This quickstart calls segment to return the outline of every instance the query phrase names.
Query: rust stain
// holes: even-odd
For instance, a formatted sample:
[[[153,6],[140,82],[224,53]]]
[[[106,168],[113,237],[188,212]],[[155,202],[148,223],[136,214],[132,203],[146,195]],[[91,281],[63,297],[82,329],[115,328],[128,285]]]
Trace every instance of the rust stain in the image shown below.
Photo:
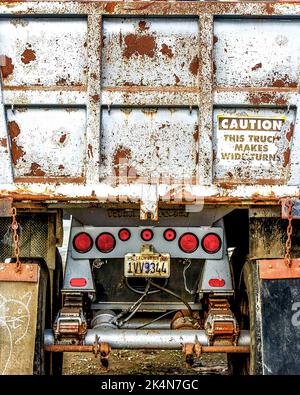
[[[290,158],[290,148],[287,148],[284,153],[283,155],[284,157],[283,167],[285,167],[289,164]]]
[[[1,70],[3,78],[6,78],[13,73],[14,67],[14,65],[12,63],[12,59],[10,57],[4,56],[3,58],[2,56],[3,65],[1,65]]]
[[[125,43],[126,47],[124,51],[123,50],[123,55],[128,59],[134,55],[147,56],[151,58],[153,58],[155,54],[156,44],[155,38],[149,35],[144,35],[140,36],[132,34],[130,34],[125,37]]]
[[[213,59],[212,68],[213,66],[213,74],[216,74],[217,68],[216,63]]]
[[[218,42],[218,38],[215,34],[213,37],[213,44],[216,44]]]
[[[256,71],[257,70],[260,68],[262,68],[262,63],[258,63],[253,67],[251,69],[252,71]]]
[[[88,144],[88,156],[89,158],[93,158],[93,148],[91,144]]]
[[[65,141],[67,136],[68,135],[64,134],[60,137],[59,141],[62,145]]]
[[[164,44],[162,44],[160,51],[163,54],[170,58],[172,58],[174,55],[171,49],[168,45]]]
[[[28,64],[36,59],[36,56],[35,51],[31,50],[33,49],[26,48],[22,54],[21,56],[21,60],[24,64]]]
[[[189,69],[189,70],[192,74],[196,76],[198,74],[199,64],[199,60],[198,56],[195,56],[190,64]]]
[[[92,73],[91,76],[94,80],[97,80],[97,75],[94,73]]]
[[[99,94],[94,94],[96,95],[92,95],[91,97],[94,103],[95,103],[99,102],[100,98]]]
[[[107,13],[112,13],[114,12],[116,7],[118,4],[118,2],[108,2],[105,7],[105,11],[109,12]]]
[[[0,145],[5,148],[7,148],[7,139],[5,138],[1,138],[0,141]]]
[[[58,168],[60,170],[64,170],[65,168],[63,164],[60,164]]]
[[[194,130],[193,136],[195,143],[197,143],[199,139],[199,127],[197,124],[194,129]]]
[[[285,87],[296,88],[297,86],[297,81],[291,81],[289,75],[285,74],[282,78],[275,79],[274,77],[272,81],[271,80],[273,88],[274,87]]]
[[[248,98],[251,104],[258,105],[263,104],[267,104],[274,103],[278,106],[283,106],[287,104],[287,100],[283,97],[282,96],[276,97],[276,94],[262,93],[258,93],[256,94],[249,94]]]
[[[294,124],[291,124],[290,127],[289,131],[286,133],[286,137],[289,142],[290,142],[294,132]]]
[[[274,13],[274,8],[273,4],[268,3],[267,5],[266,3],[266,13],[270,15]]]
[[[45,173],[42,169],[41,171],[41,165],[39,165],[39,164],[35,162],[31,164],[31,168],[29,169],[31,169],[30,173],[26,174],[28,176],[35,176],[42,177],[46,174]]]
[[[120,175],[120,167],[126,165],[127,171],[126,169],[126,173],[128,173],[129,166],[128,165],[128,160],[131,159],[131,150],[122,146],[121,146],[117,148],[113,156],[113,165],[116,177]],[[123,171],[122,174],[123,176]]]
[[[217,157],[217,153],[214,149],[212,152],[212,160],[215,161]]]
[[[148,30],[149,30],[149,25],[148,27],[146,21],[140,21],[138,25],[139,26],[139,30],[143,31]]]
[[[180,82],[180,78],[175,74],[174,73],[175,81],[176,85]]]
[[[16,138],[18,137],[21,132],[19,126],[15,121],[10,121],[12,122],[8,122],[8,131],[11,141],[11,152],[13,164],[16,165],[19,159],[23,157],[25,153],[22,146],[18,146],[16,142]]]
[[[68,81],[64,78],[60,78],[56,83],[57,86],[65,85],[67,82]]]
[[[228,183],[224,182],[219,182],[217,185],[222,188],[227,189],[231,189],[235,188],[235,185],[227,182]]]

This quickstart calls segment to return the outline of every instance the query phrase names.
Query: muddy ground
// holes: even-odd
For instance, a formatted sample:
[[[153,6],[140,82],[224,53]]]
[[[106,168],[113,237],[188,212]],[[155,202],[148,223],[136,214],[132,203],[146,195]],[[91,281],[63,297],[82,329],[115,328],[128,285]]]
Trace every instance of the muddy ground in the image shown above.
[[[165,350],[161,351],[151,350],[140,351],[132,350],[113,350],[109,357],[109,367],[108,371],[102,368],[99,362],[99,358],[95,358],[93,354],[89,353],[64,353],[64,367],[63,374],[68,375],[106,375],[104,374],[117,375],[121,374],[126,375],[136,374],[141,375],[206,375],[217,374],[224,375],[228,375],[227,364],[227,359],[225,354],[204,354],[200,360],[195,360],[192,368],[188,369],[185,366],[185,361],[184,356],[181,351],[171,351]]]

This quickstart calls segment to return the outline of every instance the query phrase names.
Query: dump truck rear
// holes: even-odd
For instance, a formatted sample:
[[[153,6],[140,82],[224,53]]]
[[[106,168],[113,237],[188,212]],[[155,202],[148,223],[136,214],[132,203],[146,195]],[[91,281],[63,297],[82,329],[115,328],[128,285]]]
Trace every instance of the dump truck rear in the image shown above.
[[[94,352],[103,368],[108,368],[110,350],[118,349],[181,349],[184,362],[189,366],[204,353],[226,352],[232,374],[299,374],[300,314],[300,261],[299,257],[300,179],[299,79],[300,59],[300,1],[242,1],[81,1],[1,1],[0,6],[0,56],[1,62],[0,159],[0,374],[61,374],[64,352]],[[63,218],[72,218],[65,266],[58,251],[63,238]]]

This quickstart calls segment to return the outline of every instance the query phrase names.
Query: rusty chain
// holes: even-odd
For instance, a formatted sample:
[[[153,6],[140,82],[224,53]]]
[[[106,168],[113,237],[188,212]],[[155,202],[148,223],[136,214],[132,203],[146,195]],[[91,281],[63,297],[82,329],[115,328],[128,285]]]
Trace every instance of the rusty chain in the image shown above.
[[[12,210],[12,222],[11,226],[13,233],[13,243],[14,251],[16,259],[16,272],[20,272],[21,270],[20,252],[19,243],[19,239],[18,230],[19,226],[16,218],[17,212],[15,207],[13,207]]]
[[[285,253],[284,261],[286,265],[286,266],[290,268],[292,264],[291,251],[292,244],[292,240],[291,238],[293,229],[292,226],[292,221],[293,217],[292,213],[293,209],[293,204],[294,204],[292,200],[289,200],[285,203],[288,209],[287,217],[288,221],[287,232],[287,238],[285,246],[286,246]]]

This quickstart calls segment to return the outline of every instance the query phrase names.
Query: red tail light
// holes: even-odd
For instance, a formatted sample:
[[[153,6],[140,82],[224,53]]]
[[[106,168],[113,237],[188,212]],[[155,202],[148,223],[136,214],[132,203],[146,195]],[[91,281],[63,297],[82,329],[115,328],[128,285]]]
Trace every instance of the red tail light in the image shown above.
[[[104,232],[99,235],[96,240],[96,245],[99,251],[103,253],[108,253],[112,251],[115,247],[116,243],[116,241],[113,235],[107,232]]]
[[[70,281],[70,285],[73,287],[82,287],[86,286],[87,282],[88,281],[84,278],[72,278]]]
[[[178,243],[181,250],[186,253],[192,253],[197,249],[199,245],[199,241],[197,236],[192,233],[184,233],[180,238]]]
[[[91,250],[91,249],[93,245],[93,241],[90,235],[84,232],[81,232],[74,237],[73,242],[73,246],[76,251],[80,253],[85,253]]]
[[[167,241],[172,241],[176,238],[176,234],[175,230],[171,229],[166,229],[164,232],[164,239]]]
[[[202,247],[205,252],[211,254],[213,254],[219,251],[222,243],[220,238],[217,234],[213,233],[208,233],[210,234],[205,235],[202,240]]]
[[[225,284],[225,280],[223,279],[210,279],[208,282],[209,286],[214,287],[223,287]]]
[[[142,231],[141,234],[141,238],[145,241],[150,241],[153,237],[153,231],[150,229],[146,229]]]
[[[131,235],[130,231],[128,229],[124,228],[122,229],[120,229],[118,233],[118,236],[121,241],[126,241],[130,239]]]

